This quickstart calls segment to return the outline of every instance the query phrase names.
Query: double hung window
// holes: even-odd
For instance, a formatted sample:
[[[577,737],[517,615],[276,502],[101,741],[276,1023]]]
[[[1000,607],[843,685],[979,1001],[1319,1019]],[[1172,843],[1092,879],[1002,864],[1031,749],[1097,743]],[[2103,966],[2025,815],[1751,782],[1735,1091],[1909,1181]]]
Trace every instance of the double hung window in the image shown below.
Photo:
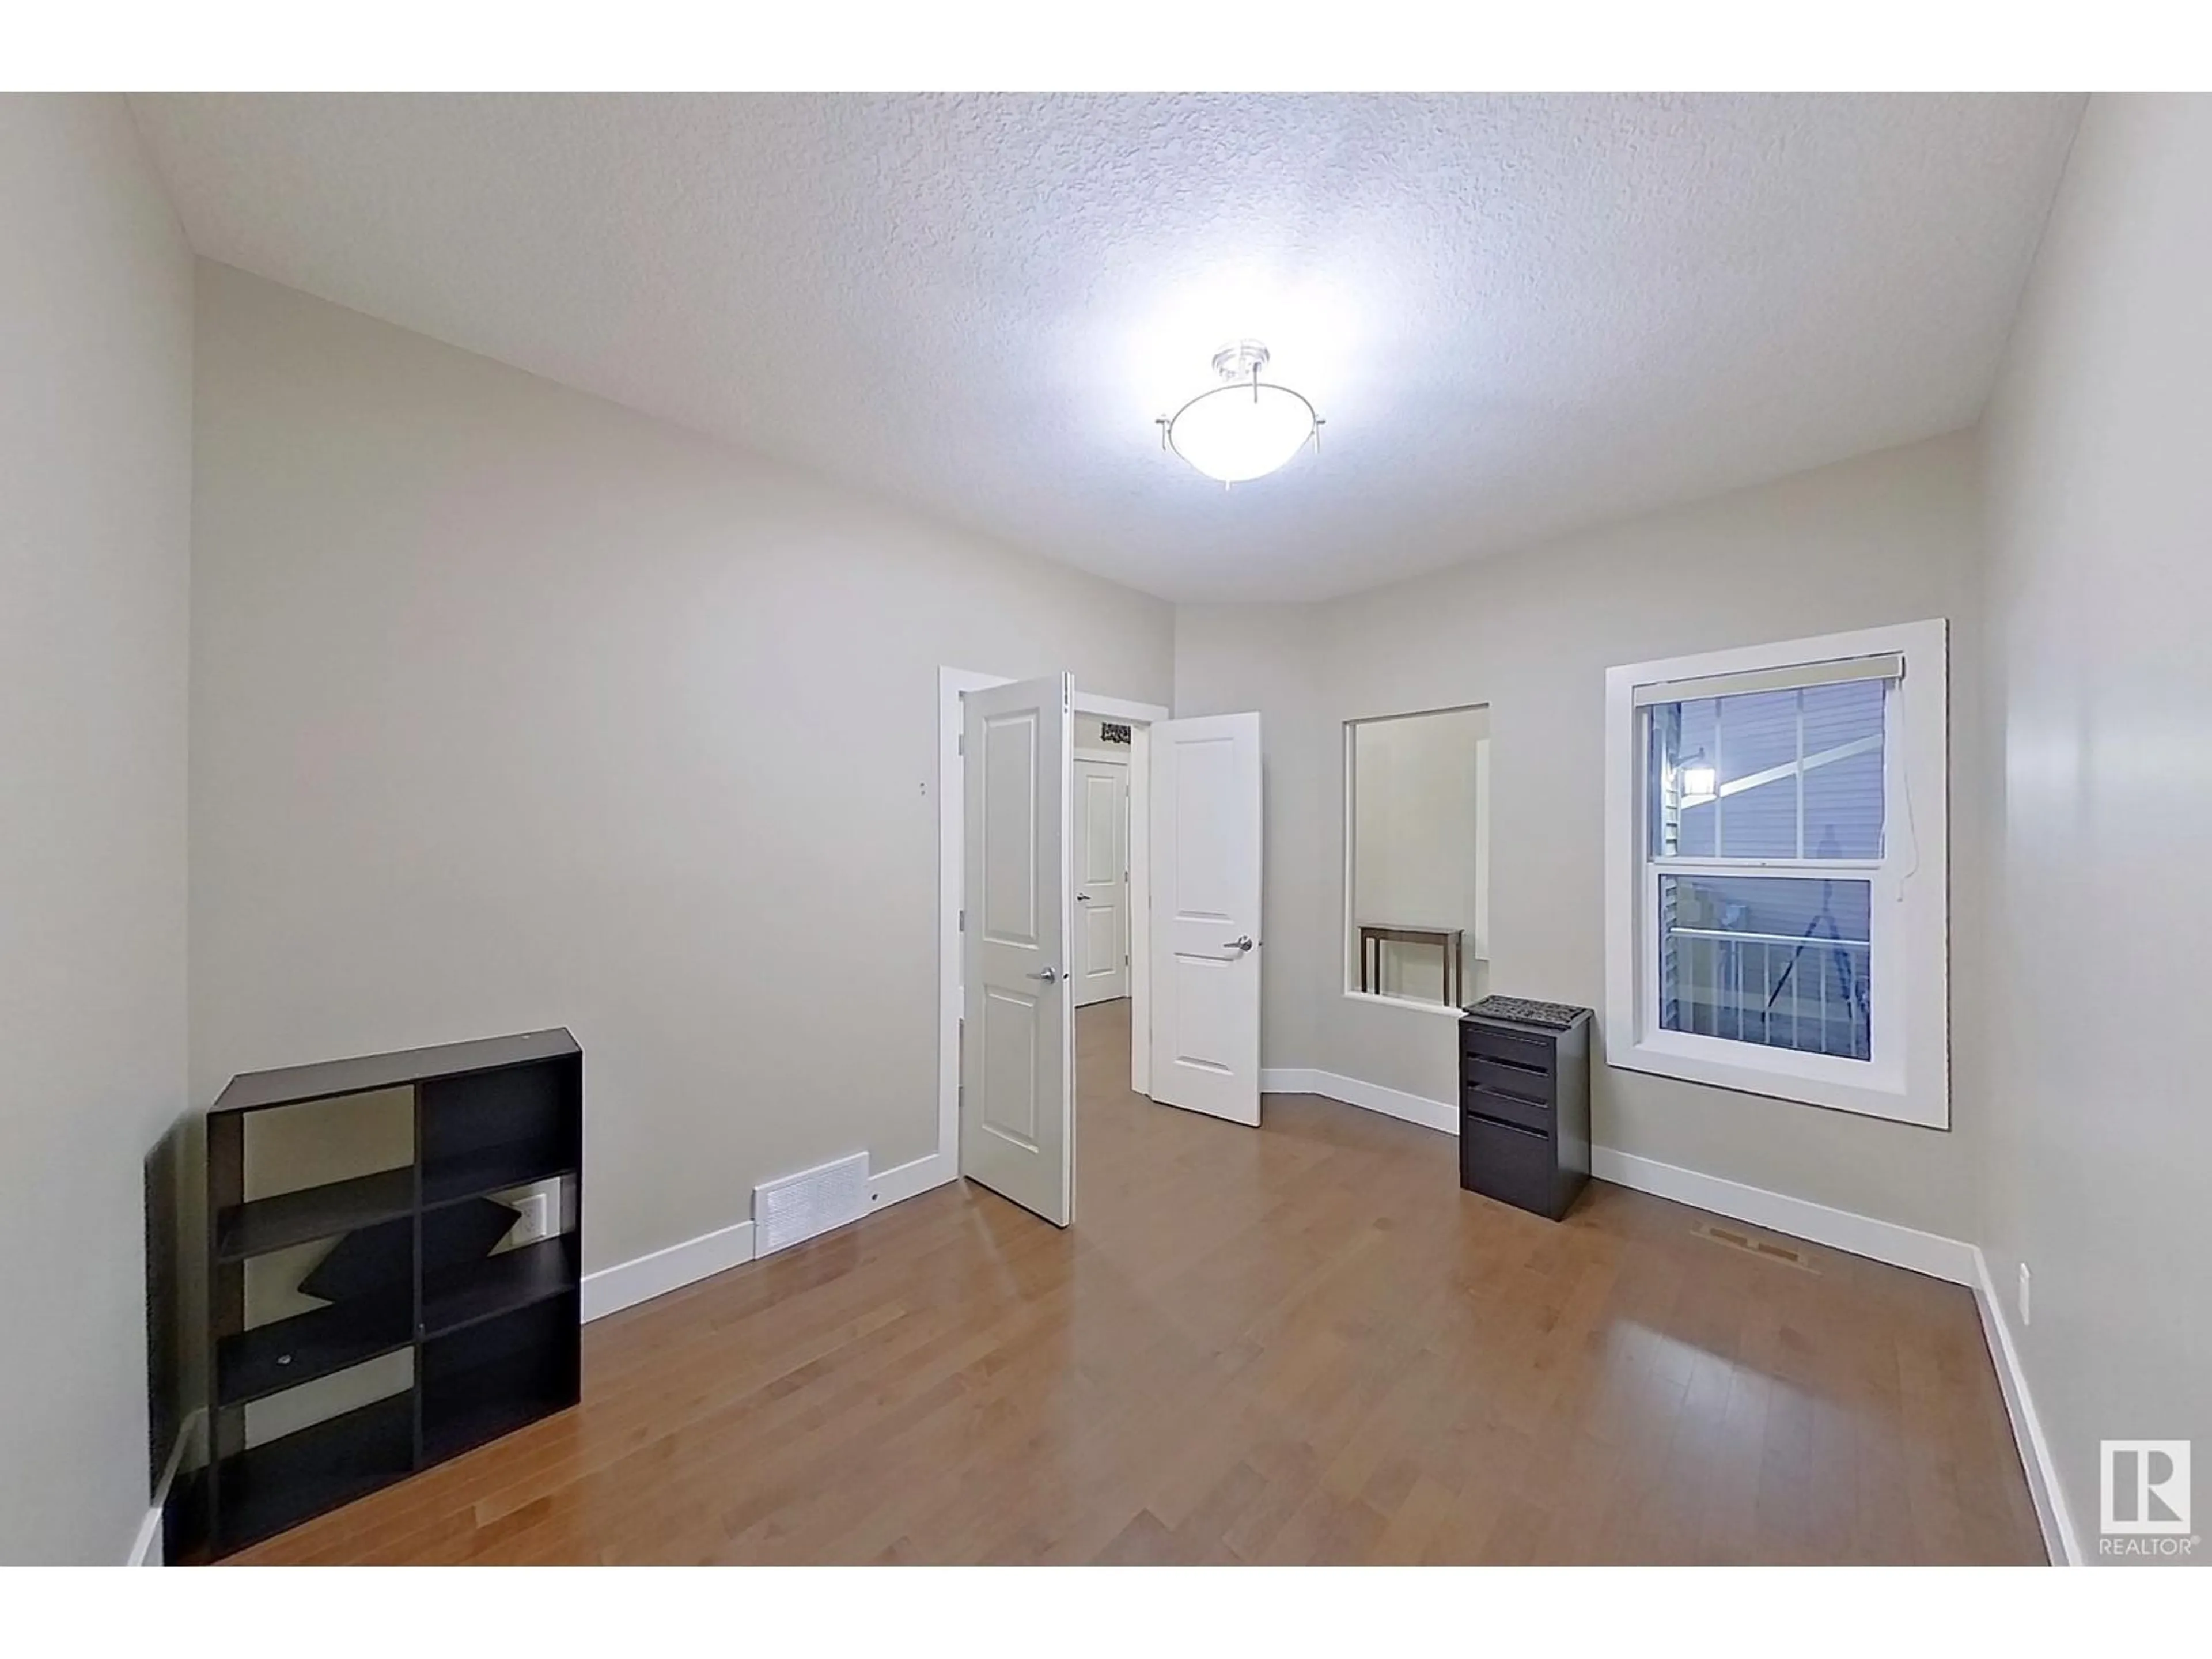
[[[1943,623],[1929,623],[1616,668],[1608,673],[1607,1060],[1619,1066],[1933,1126],[1948,1126],[1945,942],[1946,672]]]

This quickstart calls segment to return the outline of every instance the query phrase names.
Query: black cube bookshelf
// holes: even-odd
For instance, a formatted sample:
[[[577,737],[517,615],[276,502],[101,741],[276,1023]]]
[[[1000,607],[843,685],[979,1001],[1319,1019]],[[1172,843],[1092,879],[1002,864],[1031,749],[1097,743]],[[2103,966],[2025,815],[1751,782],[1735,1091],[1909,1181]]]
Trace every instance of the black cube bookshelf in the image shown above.
[[[240,1076],[225,1089],[207,1117],[208,1459],[178,1516],[172,1557],[218,1559],[577,1402],[580,1396],[582,1129],[582,1051],[565,1028]],[[412,1156],[409,1162],[290,1190],[248,1192],[248,1146],[259,1114],[326,1108],[400,1090],[411,1097]],[[247,1263],[256,1258],[351,1235],[382,1275],[321,1305],[248,1325]],[[514,1249],[426,1252],[425,1241],[451,1235],[453,1207],[556,1182],[562,1197],[549,1237]],[[277,1397],[358,1370],[355,1384],[337,1384],[341,1408],[295,1426]],[[282,1433],[249,1432],[248,1407],[285,1412]],[[406,1384],[395,1383],[398,1353],[409,1355]],[[346,1394],[366,1389],[377,1397],[350,1404]]]

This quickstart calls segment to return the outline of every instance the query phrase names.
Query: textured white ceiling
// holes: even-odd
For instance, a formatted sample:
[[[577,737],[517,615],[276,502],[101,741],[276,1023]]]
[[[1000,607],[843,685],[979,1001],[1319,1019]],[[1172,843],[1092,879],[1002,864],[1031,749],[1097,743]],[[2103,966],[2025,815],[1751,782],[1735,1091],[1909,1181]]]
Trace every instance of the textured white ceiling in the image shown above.
[[[1322,597],[1395,579],[1552,533],[1957,428],[1978,415],[2081,104],[2076,96],[143,95],[135,106],[194,244],[204,254],[594,393],[870,487],[1035,550],[1174,599]],[[1211,352],[1242,333],[1268,342],[1277,377],[1311,396],[1328,422],[1321,454],[1226,492],[1161,452],[1152,419],[1211,384]]]

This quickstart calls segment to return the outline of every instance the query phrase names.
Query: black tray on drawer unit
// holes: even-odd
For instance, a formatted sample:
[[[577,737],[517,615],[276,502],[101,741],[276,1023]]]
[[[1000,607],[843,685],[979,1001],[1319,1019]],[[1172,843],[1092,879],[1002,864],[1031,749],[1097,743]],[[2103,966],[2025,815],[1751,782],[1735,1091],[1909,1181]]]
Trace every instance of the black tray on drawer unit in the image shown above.
[[[1543,1022],[1480,1012],[1480,1005],[1464,1012],[1461,1024],[1461,1183],[1463,1188],[1556,1220],[1566,1214],[1589,1177],[1589,1079],[1591,1015],[1588,1009],[1552,1009]]]

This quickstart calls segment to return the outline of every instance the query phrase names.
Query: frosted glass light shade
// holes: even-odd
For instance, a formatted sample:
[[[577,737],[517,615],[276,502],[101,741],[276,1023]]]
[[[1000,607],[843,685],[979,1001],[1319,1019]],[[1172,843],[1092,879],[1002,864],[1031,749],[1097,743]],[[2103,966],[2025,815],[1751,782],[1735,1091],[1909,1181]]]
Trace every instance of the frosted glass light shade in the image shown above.
[[[1168,441],[1176,453],[1205,475],[1226,483],[1243,482],[1273,472],[1286,464],[1314,434],[1316,419],[1311,404],[1301,395],[1275,385],[1240,382],[1205,393],[1184,406],[1168,424]]]

